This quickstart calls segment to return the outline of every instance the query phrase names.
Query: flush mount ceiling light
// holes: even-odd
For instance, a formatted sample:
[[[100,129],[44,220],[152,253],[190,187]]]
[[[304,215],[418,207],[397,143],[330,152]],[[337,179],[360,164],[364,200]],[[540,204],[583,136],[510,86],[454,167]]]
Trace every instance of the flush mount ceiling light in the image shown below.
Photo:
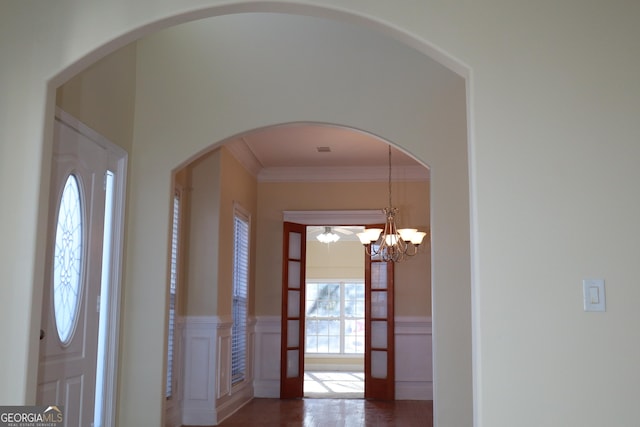
[[[327,244],[336,242],[340,238],[337,234],[333,233],[331,227],[327,226],[326,225],[325,230],[322,234],[318,234],[317,238],[320,242],[325,243]]]
[[[366,231],[356,234],[365,248],[367,255],[374,259],[385,261],[401,262],[408,257],[416,255],[419,247],[427,233],[414,228],[410,228],[398,229],[396,223],[396,216],[398,212],[398,208],[393,207],[392,203],[391,182],[391,146],[389,146],[389,173],[388,188],[389,206],[383,209],[386,218],[385,229],[376,228],[364,229]]]

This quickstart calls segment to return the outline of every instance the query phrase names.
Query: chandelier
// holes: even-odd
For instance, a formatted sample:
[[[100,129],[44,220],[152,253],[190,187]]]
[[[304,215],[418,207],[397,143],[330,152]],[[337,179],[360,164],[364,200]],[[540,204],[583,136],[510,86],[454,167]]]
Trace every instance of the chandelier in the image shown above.
[[[389,203],[388,207],[383,209],[386,218],[385,229],[377,228],[369,228],[357,235],[363,245],[368,256],[386,262],[400,262],[408,257],[416,255],[419,247],[426,234],[426,233],[413,228],[407,228],[399,229],[396,224],[396,216],[398,212],[398,208],[393,207],[392,203],[391,182],[391,146],[389,146],[389,178],[388,183]]]
[[[340,236],[334,233],[333,234],[331,227],[327,226],[325,226],[325,231],[321,234],[320,234],[316,237],[320,242],[328,244],[333,243],[339,240]]]

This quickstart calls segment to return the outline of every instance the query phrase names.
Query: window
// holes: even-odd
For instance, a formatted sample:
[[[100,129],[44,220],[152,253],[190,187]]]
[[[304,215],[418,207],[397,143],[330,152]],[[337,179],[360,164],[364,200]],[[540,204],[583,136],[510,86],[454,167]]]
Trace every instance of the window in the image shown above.
[[[306,317],[305,352],[318,354],[364,354],[364,299],[365,291],[363,282],[307,282],[306,287],[306,304],[305,309]]]
[[[59,338],[63,345],[69,344],[76,323],[79,305],[81,289],[81,276],[83,260],[83,234],[84,230],[82,218],[82,206],[78,181],[75,175],[71,174],[67,179],[60,199],[55,241],[53,285],[55,322]]]
[[[247,336],[249,261],[249,254],[250,222],[248,213],[236,205],[234,209],[234,250],[232,314],[233,318],[231,366],[232,374],[231,380],[234,385],[244,380],[246,373],[246,358]]]
[[[181,208],[180,199],[180,194],[177,190],[173,198],[173,216],[171,240],[170,277],[169,300],[168,333],[167,360],[166,397],[171,398],[173,391],[173,376],[174,354],[174,337],[176,310],[176,293],[178,276],[179,229]]]

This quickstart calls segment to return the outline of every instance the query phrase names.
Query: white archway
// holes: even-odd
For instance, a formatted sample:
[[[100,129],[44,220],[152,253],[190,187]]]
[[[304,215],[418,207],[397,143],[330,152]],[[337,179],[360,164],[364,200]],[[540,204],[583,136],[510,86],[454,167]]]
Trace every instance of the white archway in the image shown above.
[[[154,283],[162,283],[163,269],[159,272],[150,272],[143,266],[163,263],[166,245],[164,232],[168,215],[165,190],[170,172],[177,164],[207,148],[210,140],[221,140],[251,128],[310,118],[365,130],[397,143],[424,163],[429,162],[432,170],[433,241],[434,329],[436,367],[436,417],[441,413],[444,419],[457,416],[450,413],[453,407],[459,410],[461,401],[467,402],[468,412],[461,418],[471,420],[471,354],[469,193],[468,178],[466,112],[466,88],[462,79],[462,92],[458,89],[456,101],[430,116],[409,118],[404,110],[391,120],[389,110],[364,115],[357,112],[366,102],[333,104],[319,92],[315,105],[302,110],[295,103],[285,104],[291,99],[284,99],[278,110],[263,114],[259,111],[243,111],[243,118],[254,117],[241,123],[232,121],[217,129],[203,128],[192,134],[192,140],[181,147],[171,144],[194,117],[181,117],[184,127],[174,129],[172,135],[158,133],[154,122],[166,123],[168,111],[156,106],[151,111],[147,107],[155,102],[152,88],[141,88],[141,94],[148,99],[140,105],[136,120],[137,131],[132,162],[131,204],[129,208],[129,241],[126,278],[125,342],[121,378],[134,378],[134,373],[149,353],[137,344],[144,335],[157,348],[163,341],[161,333],[148,336],[149,327],[163,320],[164,313],[155,308],[142,317],[138,312],[140,306],[164,306],[164,298],[148,298],[147,292],[154,288]],[[456,63],[426,43],[412,38],[401,31],[355,14],[317,7],[265,3],[211,8],[200,11],[170,15],[147,26],[135,29],[94,51],[66,68],[49,82],[53,88],[105,53],[154,30],[190,20],[240,11],[247,12],[274,11],[321,16],[360,25],[398,38],[405,44],[450,65]],[[141,374],[146,380],[135,384],[120,398],[121,405],[128,405],[122,412],[121,421],[131,422],[136,402],[131,396],[144,396],[144,391],[157,389],[162,376],[156,372],[162,365],[161,359],[154,359]],[[153,50],[162,46],[161,36],[145,42],[148,56],[142,67],[159,67]],[[455,109],[464,126],[451,136],[442,121]],[[138,403],[151,410],[160,403],[141,397]],[[425,142],[425,120],[431,128],[433,139]],[[456,72],[464,74],[464,65],[456,64]],[[339,107],[329,115],[325,110],[328,106]],[[203,105],[195,105],[193,111],[203,111]],[[418,52],[411,60],[423,59]],[[147,157],[135,156],[136,150]],[[446,308],[439,312],[437,306]]]

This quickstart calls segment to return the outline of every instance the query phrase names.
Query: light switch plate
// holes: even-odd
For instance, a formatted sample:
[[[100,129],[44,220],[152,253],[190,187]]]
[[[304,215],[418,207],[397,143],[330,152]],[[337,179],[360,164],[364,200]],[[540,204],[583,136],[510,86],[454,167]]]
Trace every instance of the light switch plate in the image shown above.
[[[583,289],[584,311],[606,311],[605,298],[605,292],[604,279],[583,279]]]

